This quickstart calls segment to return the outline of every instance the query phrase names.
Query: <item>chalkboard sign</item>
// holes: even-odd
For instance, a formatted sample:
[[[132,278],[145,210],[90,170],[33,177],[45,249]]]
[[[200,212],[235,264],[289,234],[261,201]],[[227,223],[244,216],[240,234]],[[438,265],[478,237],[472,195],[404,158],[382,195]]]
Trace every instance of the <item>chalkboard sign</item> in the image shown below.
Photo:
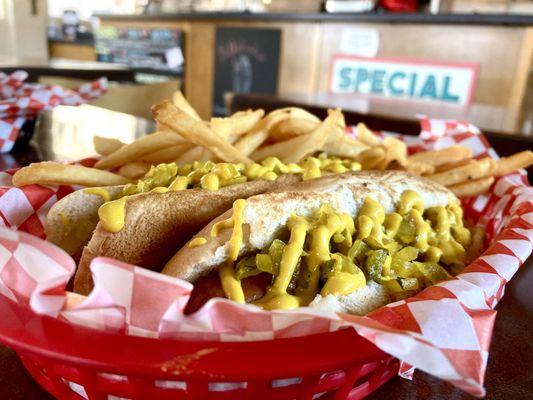
[[[183,66],[182,39],[182,32],[176,29],[158,28],[119,28],[111,26],[102,26],[95,32],[95,47],[98,61],[124,64],[136,69],[146,69],[166,72],[170,74],[177,74],[182,72]]]
[[[276,93],[277,88],[281,32],[280,29],[267,29],[220,27],[216,32],[214,95],[214,104],[213,113],[219,116],[228,115],[224,102],[224,94],[229,92],[238,93],[249,93],[253,92],[268,93]]]

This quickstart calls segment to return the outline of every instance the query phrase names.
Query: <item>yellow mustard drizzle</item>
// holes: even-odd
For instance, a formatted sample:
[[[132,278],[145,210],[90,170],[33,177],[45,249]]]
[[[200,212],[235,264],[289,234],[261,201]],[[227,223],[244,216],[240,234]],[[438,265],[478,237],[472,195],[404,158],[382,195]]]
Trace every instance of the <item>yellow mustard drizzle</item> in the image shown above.
[[[235,276],[233,264],[237,260],[243,241],[243,231],[242,227],[244,219],[244,211],[246,204],[246,200],[240,199],[233,202],[233,210],[232,217],[227,220],[218,222],[212,227],[211,236],[216,236],[221,227],[228,228],[233,227],[231,236],[228,243],[228,259],[220,269],[219,274],[224,292],[228,298],[244,305],[245,301],[244,293],[240,281]],[[218,226],[217,230],[214,226]]]
[[[225,229],[229,228],[233,226],[233,221],[232,216],[231,218],[224,220],[216,222],[213,226],[210,233],[211,237],[215,237],[218,236],[219,231]]]
[[[242,245],[243,241],[243,231],[242,227],[244,219],[244,211],[246,204],[246,200],[242,199],[239,199],[234,202],[233,207],[233,214],[232,218],[233,222],[233,229],[231,237],[229,241],[229,257],[232,261],[236,261],[238,257],[240,249]]]
[[[169,191],[169,188],[160,186],[153,188],[150,192],[156,193],[160,194],[165,193]]]
[[[429,246],[428,241],[428,235],[431,229],[431,227],[424,219],[420,211],[415,208],[411,208],[409,212],[409,216],[414,224],[415,228],[416,236],[416,242],[415,247],[423,251],[427,250]]]
[[[317,178],[322,175],[321,168],[320,170],[321,164],[320,159],[313,157],[309,157],[302,162],[302,166],[304,170],[302,177],[303,180],[308,180]]]
[[[58,213],[58,214],[61,220],[62,224],[66,226],[70,224],[70,222],[71,222],[69,218],[65,213],[61,212]]]
[[[390,237],[394,237],[398,231],[399,228],[402,221],[402,216],[398,213],[394,212],[387,215],[384,222],[385,234]]]
[[[320,177],[323,171],[335,172],[356,171],[361,169],[360,164],[347,159],[333,158],[328,158],[324,153],[317,157],[309,157],[302,161],[300,165],[292,163],[285,164],[275,157],[268,157],[260,163],[256,163],[246,166],[242,163],[215,163],[211,161],[198,161],[178,167],[175,163],[163,164],[152,166],[149,172],[136,183],[126,185],[121,193],[115,199],[148,192],[163,193],[170,191],[178,191],[196,187],[211,191],[215,191],[227,186],[259,179],[273,181],[283,174],[301,174],[304,180]],[[89,193],[101,196],[106,203],[112,200],[108,192],[102,188],[84,189]],[[118,222],[114,222],[114,226],[119,226]],[[102,226],[108,226],[104,222]]]
[[[366,285],[366,279],[362,271],[358,269],[356,274],[353,274],[345,272],[340,272],[334,275],[327,280],[323,287],[321,291],[321,296],[334,295],[341,296],[349,294]]]
[[[193,238],[188,244],[188,247],[193,248],[193,247],[197,247],[205,244],[206,242],[207,244],[207,239],[203,237],[195,237],[197,238]]]
[[[127,197],[122,197],[122,198],[104,203],[99,209],[98,213],[102,227],[107,231],[112,233],[116,233],[120,231],[123,227],[125,222],[125,204]]]
[[[185,190],[190,183],[190,178],[186,176],[177,176],[174,180],[169,187],[169,190],[174,191]]]
[[[241,304],[245,304],[245,298],[243,290],[241,284],[240,280],[236,278],[234,272],[233,263],[228,259],[219,270],[219,276],[221,281],[222,287],[227,298]]]
[[[103,199],[104,202],[107,202],[111,200],[111,197],[108,191],[104,188],[98,187],[94,187],[96,188],[90,188],[84,189],[84,193],[91,194],[99,196]]]
[[[424,205],[423,201],[417,192],[410,190],[406,190],[401,195],[399,204],[398,209],[398,213],[403,215],[409,212],[413,208],[417,210],[421,213],[424,211]]]
[[[211,191],[215,191],[219,189],[220,187],[220,179],[218,175],[214,173],[209,173],[207,174],[202,176],[200,180],[200,186],[204,189],[210,190]]]
[[[362,222],[360,222],[360,225],[364,231],[365,237],[372,236],[379,242],[383,241],[382,240],[382,232],[381,228],[385,220],[385,213],[383,207],[375,200],[370,197],[366,197],[364,202],[359,214],[359,218],[363,218]]]
[[[288,222],[288,227],[290,231],[290,239],[283,253],[280,265],[280,270],[273,283],[264,297],[253,303],[267,310],[280,309],[290,309],[300,307],[300,298],[287,293],[287,289],[303,251],[303,247],[309,226],[308,222],[305,218],[297,216],[292,216]]]
[[[454,203],[444,207],[425,208],[421,197],[415,191],[406,191],[401,197],[395,212],[386,215],[382,206],[374,198],[366,197],[356,219],[325,204],[310,217],[294,215],[289,218],[287,224],[289,235],[287,245],[278,240],[274,253],[261,253],[252,259],[260,270],[250,275],[265,272],[273,274],[273,282],[263,297],[253,303],[267,310],[289,309],[308,305],[318,293],[322,295],[347,295],[366,285],[369,279],[384,285],[393,298],[402,298],[410,295],[426,286],[450,277],[447,267],[453,274],[463,268],[467,258],[464,245],[473,241],[470,229],[464,226],[462,210],[459,204]],[[239,297],[229,292],[242,290],[235,274],[234,264],[238,256],[237,244],[231,258],[221,269],[220,275],[229,298]],[[233,216],[230,220],[220,221],[213,228],[212,234],[220,229],[235,226],[231,238],[243,238]],[[476,231],[476,252],[480,251],[480,234]],[[252,258],[248,257],[242,268],[255,268],[249,263]],[[278,267],[273,267],[275,254],[280,254]],[[251,276],[242,274],[240,262],[236,265],[241,277]]]
[[[306,288],[299,288],[297,291],[306,305],[312,301],[318,290],[320,273],[319,268],[322,263],[331,259],[331,255],[329,246],[332,238],[335,234],[343,231],[347,228],[343,223],[343,219],[332,209],[323,207],[319,212],[319,219],[310,233],[311,237],[311,243],[307,260],[307,268],[309,277]]]
[[[427,249],[426,254],[426,260],[431,262],[435,262],[435,263],[439,262],[441,257],[442,257],[443,251],[438,247],[434,246],[431,246]]]
[[[349,215],[344,213],[340,213],[339,216],[343,225],[344,229],[341,233],[336,233],[334,236],[334,241],[339,244],[340,250],[345,253],[348,252],[353,243],[353,236],[355,232],[355,226],[354,221]],[[338,240],[335,238],[338,237]]]

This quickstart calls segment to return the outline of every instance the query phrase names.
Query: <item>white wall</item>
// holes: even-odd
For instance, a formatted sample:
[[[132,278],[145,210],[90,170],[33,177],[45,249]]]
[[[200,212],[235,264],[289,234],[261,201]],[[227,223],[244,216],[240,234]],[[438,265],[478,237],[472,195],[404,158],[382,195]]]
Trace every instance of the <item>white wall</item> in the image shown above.
[[[48,0],[48,13],[51,18],[61,18],[64,10],[75,10],[78,14],[79,18],[83,20],[87,20],[91,17],[93,13],[113,13],[126,14],[135,12],[136,4],[136,0]]]
[[[37,14],[33,15],[30,1],[14,0],[0,0],[0,61],[13,63],[17,62],[24,63],[37,63],[46,61],[48,58],[48,53],[46,32],[47,20],[47,0],[36,0]]]
[[[16,58],[16,55],[14,43],[13,19],[12,4],[12,0],[0,0],[0,62],[10,62]]]

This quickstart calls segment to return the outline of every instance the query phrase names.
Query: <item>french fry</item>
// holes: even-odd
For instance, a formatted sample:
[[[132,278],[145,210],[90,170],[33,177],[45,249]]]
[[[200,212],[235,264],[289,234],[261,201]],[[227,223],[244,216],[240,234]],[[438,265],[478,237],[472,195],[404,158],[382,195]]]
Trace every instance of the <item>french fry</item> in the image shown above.
[[[338,110],[339,114],[334,117],[337,118],[337,122],[329,132],[328,135],[328,142],[334,140],[353,139],[347,136],[345,127],[344,116],[340,109],[328,109],[327,112],[328,116],[334,115]]]
[[[227,137],[227,142],[233,145],[236,142],[241,138],[241,135],[229,135],[228,139]]]
[[[341,139],[333,140],[328,140],[321,149],[329,155],[345,158],[357,159],[360,154],[365,150],[369,149],[369,147],[354,139],[352,139],[346,135],[344,135],[345,137]]]
[[[468,197],[475,196],[486,193],[488,191],[495,180],[493,176],[482,178],[453,185],[448,187],[457,197]]]
[[[98,136],[93,136],[93,143],[96,153],[105,156],[110,154],[114,152],[125,145],[125,143],[117,139]]]
[[[398,161],[394,160],[390,161],[392,162],[389,162],[386,168],[388,170],[403,171],[407,170],[406,169],[405,165],[400,164]]]
[[[476,180],[487,176],[491,171],[493,165],[488,157],[480,160],[475,160],[468,164],[463,166],[439,173],[429,175],[426,177],[445,186],[452,186],[463,182]]]
[[[213,160],[216,158],[214,154],[208,150],[200,146],[195,146],[177,158],[175,161],[176,164],[181,165],[187,164],[196,161],[204,161]]]
[[[100,186],[110,186],[126,184],[129,180],[119,175],[106,171],[102,171],[95,168],[90,168],[78,165],[64,164],[47,161],[48,162],[34,163],[22,168],[15,173],[13,177],[13,185],[19,187],[34,184],[78,185],[91,187]]]
[[[296,136],[309,133],[310,132],[317,127],[321,123],[309,119],[303,118],[292,118],[290,117],[286,119],[281,121],[274,126],[269,133],[269,137],[273,139],[275,142],[287,140]]]
[[[133,180],[137,179],[145,175],[150,169],[150,164],[141,161],[137,161],[127,164],[126,164],[119,168],[118,174],[128,179]]]
[[[304,109],[297,107],[286,107],[271,111],[268,115],[286,114],[290,118],[294,118],[305,119],[319,123],[322,121],[318,117]]]
[[[487,157],[490,165],[489,167],[489,171],[487,172],[486,176],[491,176],[495,175],[496,171],[497,171],[499,166],[498,161],[490,157]]]
[[[264,110],[260,109],[255,111],[243,112],[239,112],[227,118],[211,118],[210,123],[211,130],[226,140],[230,135],[242,135],[249,131],[260,121],[264,114]]]
[[[387,168],[387,166],[393,162],[402,167],[405,167],[406,163],[407,153],[407,148],[406,144],[402,141],[396,138],[392,137],[388,137],[383,140],[383,146],[385,150],[385,155],[384,159],[375,166],[375,168],[383,170]]]
[[[182,138],[170,131],[164,131],[162,132],[158,132],[142,137],[133,142],[122,147],[116,151],[104,157],[95,164],[95,167],[101,169],[108,169],[124,165],[137,160],[149,153],[153,153],[155,151],[182,143]]]
[[[169,147],[158,150],[152,153],[147,154],[142,157],[142,160],[150,164],[155,165],[162,163],[168,163],[173,161],[192,148],[194,145],[187,143],[179,144]]]
[[[424,162],[412,161],[408,159],[405,166],[406,170],[411,173],[417,175],[423,175],[432,174],[435,172],[435,168],[431,165]]]
[[[466,165],[473,161],[471,158],[465,158],[465,159],[452,163],[448,163],[435,167],[434,170],[435,173],[439,172],[443,172],[452,169],[456,168],[460,166]],[[411,162],[408,158],[408,163]]]
[[[382,143],[380,139],[364,124],[362,123],[358,123],[356,127],[356,139],[357,139],[367,145],[372,146],[380,146]]]
[[[167,130],[168,128],[163,124],[157,121],[155,121],[156,123],[156,130],[157,132]]]
[[[285,163],[296,163],[308,155],[320,150],[327,141],[329,132],[335,127],[340,117],[340,109],[333,112],[313,131],[305,135],[301,135],[283,142],[279,142],[256,151],[252,156],[254,160],[259,161],[271,156],[275,156]]]
[[[505,175],[522,168],[527,168],[533,164],[533,151],[527,150],[515,154],[511,156],[502,158],[497,162],[497,169],[494,174],[499,177]]]
[[[248,110],[243,110],[237,111],[230,116],[231,117],[241,117],[246,115],[254,111],[251,109],[246,109]]]
[[[163,128],[160,130],[158,130],[154,133],[160,133],[162,132],[171,133],[178,137],[176,138],[178,144],[184,144],[189,143],[188,141],[176,133],[171,129],[163,125],[162,124]],[[209,124],[207,121],[202,121],[203,123]]]
[[[447,164],[455,164],[472,157],[472,152],[470,148],[456,145],[439,150],[427,151],[414,154],[408,157],[409,161],[423,162],[430,165],[437,167]]]
[[[351,140],[360,143],[362,143],[348,136],[343,128],[342,128],[337,124],[332,128],[328,134],[327,144],[328,143],[335,141],[344,141]]]
[[[341,110],[341,115],[338,122],[338,124],[344,131],[346,128],[346,123],[344,115]],[[329,109],[328,109],[328,114],[333,110]]]
[[[287,113],[270,113],[262,120],[248,133],[238,140],[235,144],[235,148],[242,154],[248,156],[251,154],[265,142],[269,136],[269,132],[271,128],[281,121],[289,118]]]
[[[250,159],[241,153],[234,147],[212,131],[202,123],[195,120],[187,114],[174,106],[169,101],[165,101],[151,108],[156,120],[164,124],[194,144],[203,146],[211,151],[220,159],[227,162],[242,162],[246,164],[253,163]]]
[[[371,147],[361,152],[357,160],[357,161],[361,163],[363,169],[372,169],[376,167],[386,156],[385,150],[381,147]]]
[[[172,98],[172,103],[178,108],[187,114],[192,118],[198,121],[202,121],[201,117],[200,117],[196,111],[186,99],[183,95],[181,91],[177,90],[179,91],[174,92]]]

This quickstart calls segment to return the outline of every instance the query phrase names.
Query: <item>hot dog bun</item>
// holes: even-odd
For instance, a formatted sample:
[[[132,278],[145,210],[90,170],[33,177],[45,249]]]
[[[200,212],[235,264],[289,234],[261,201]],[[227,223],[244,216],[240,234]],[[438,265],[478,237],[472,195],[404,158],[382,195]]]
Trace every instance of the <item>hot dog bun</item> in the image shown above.
[[[47,240],[57,245],[62,248],[76,259],[80,258],[83,249],[90,239],[95,228],[98,223],[98,209],[104,203],[104,199],[98,195],[90,193],[84,190],[78,190],[64,197],[52,206],[47,215],[45,223],[45,229]],[[102,188],[112,197],[116,195],[122,191],[124,186],[110,186]]]
[[[74,282],[74,292],[87,295],[92,289],[93,284],[89,266],[93,258],[100,256],[110,257],[149,269],[159,271],[178,249],[195,233],[211,220],[230,208],[236,199],[248,197],[294,184],[302,180],[299,175],[283,175],[274,181],[258,180],[225,187],[215,191],[200,189],[191,189],[161,193],[146,193],[128,197],[125,206],[125,221],[123,229],[116,233],[107,232],[99,222],[90,240],[84,249]]]
[[[239,254],[241,256],[253,253],[263,248],[280,236],[290,216],[294,214],[306,217],[310,215],[321,206],[327,204],[353,217],[359,212],[365,197],[370,196],[382,205],[386,213],[394,211],[402,193],[407,190],[416,191],[421,197],[426,207],[441,206],[460,202],[451,191],[440,185],[429,180],[400,171],[363,171],[324,176],[320,178],[299,183],[288,189],[261,194],[248,198],[244,211],[244,239]],[[228,242],[232,229],[224,229],[215,238],[210,235],[213,225],[217,222],[231,217],[233,210],[229,210],[210,223],[195,236],[207,239],[206,244],[196,247],[184,246],[173,256],[163,269],[162,273],[193,282],[208,274],[228,259]]]

